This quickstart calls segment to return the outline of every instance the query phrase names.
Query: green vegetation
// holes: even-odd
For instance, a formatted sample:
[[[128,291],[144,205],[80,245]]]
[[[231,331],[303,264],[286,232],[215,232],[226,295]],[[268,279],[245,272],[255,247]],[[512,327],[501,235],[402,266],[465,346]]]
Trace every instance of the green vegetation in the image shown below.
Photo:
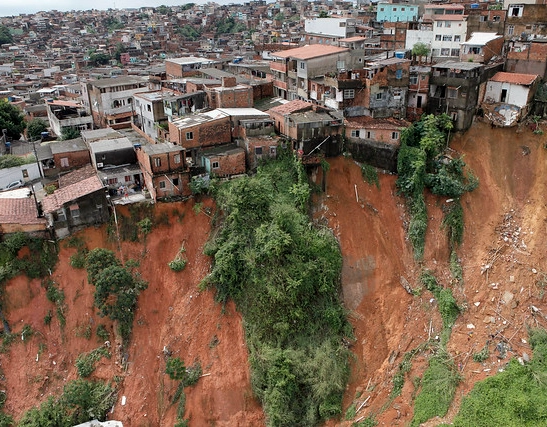
[[[96,329],[96,333],[97,339],[98,341],[103,342],[109,341],[110,337],[110,336],[104,324],[99,324]]]
[[[473,360],[476,362],[481,363],[485,361],[489,358],[490,354],[489,349],[488,342],[487,342],[481,351],[478,352],[473,354]]]
[[[227,34],[231,34],[241,32],[246,30],[247,28],[245,24],[241,22],[236,22],[233,17],[228,17],[218,21],[216,29],[216,34],[218,35]]]
[[[80,137],[80,132],[81,131],[76,128],[66,126],[61,129],[61,137],[60,139],[64,141],[67,140],[75,139]]]
[[[0,169],[15,167],[36,162],[34,155],[31,155],[26,157],[22,157],[9,154],[0,156]]]
[[[28,123],[27,128],[27,135],[30,141],[35,141],[40,139],[41,133],[47,130],[48,126],[44,121],[38,118],[34,118]]]
[[[0,25],[0,45],[4,44],[8,44],[13,42],[13,37],[8,27],[4,25]]]
[[[379,190],[380,186],[378,173],[375,167],[372,166],[367,164],[363,164],[361,167],[361,171],[364,181],[371,185],[374,184]]]
[[[79,269],[85,268],[86,258],[88,251],[87,245],[83,239],[75,236],[73,236],[68,239],[66,246],[77,249],[77,253],[70,256],[70,263],[72,267]]]
[[[543,329],[529,329],[530,344],[533,350],[533,357],[529,364],[520,365],[517,360],[512,359],[503,371],[476,384],[473,390],[462,401],[460,409],[452,424],[457,427],[483,427],[496,426],[518,427],[547,426],[547,332]]]
[[[82,379],[79,379],[68,382],[63,389],[63,394],[59,397],[50,397],[38,408],[34,408],[25,413],[25,414],[19,422],[17,427],[70,427],[93,419],[97,419],[101,421],[105,420],[107,412],[110,410],[116,399],[116,391],[111,385],[105,384],[99,381],[90,381]]]
[[[26,123],[23,115],[20,109],[14,106],[4,99],[0,99],[0,133],[2,129],[7,129],[7,136],[15,140],[18,140],[26,127]]]
[[[431,51],[428,45],[422,42],[418,42],[413,45],[412,50],[412,55],[419,58],[418,60],[420,64],[421,62],[421,58],[424,57],[428,57]]]
[[[187,263],[187,260],[183,258],[183,254],[185,253],[184,243],[179,250],[177,254],[173,260],[168,263],[169,267],[174,271],[179,272],[177,271],[182,271],[185,267]]]
[[[89,252],[86,259],[86,266],[88,274],[88,281],[95,286],[94,300],[101,316],[109,316],[110,319],[118,322],[118,329],[123,341],[127,345],[131,333],[135,309],[140,291],[147,289],[147,284],[139,278],[133,275],[129,268],[122,266],[113,252],[102,248],[96,248]]]
[[[79,376],[83,378],[89,377],[93,373],[95,369],[95,364],[103,357],[110,358],[111,355],[107,348],[103,347],[99,347],[87,353],[80,354],[77,359],[75,363]]]
[[[198,40],[201,36],[201,32],[197,29],[192,26],[187,24],[177,29],[176,32],[187,40],[190,41],[194,41]]]
[[[186,373],[186,369],[184,363],[180,358],[176,357],[170,357],[167,361],[166,366],[165,373],[173,380],[179,381],[183,379]]]
[[[268,426],[285,426],[289,425],[312,426],[325,419],[341,414],[341,400],[348,376],[348,351],[342,342],[353,334],[338,298],[342,258],[337,242],[329,230],[315,228],[310,221],[307,212],[310,189],[303,166],[290,154],[280,153],[279,160],[268,162],[258,167],[257,174],[222,184],[216,192],[217,206],[225,215],[222,226],[214,239],[207,243],[205,253],[214,257],[214,266],[211,273],[203,282],[203,286],[215,285],[217,299],[223,302],[232,297],[243,315],[251,362],[253,390],[262,402],[266,413]]]
[[[472,173],[465,171],[465,164],[462,158],[453,159],[443,154],[443,150],[448,142],[448,133],[453,127],[451,119],[445,114],[437,116],[431,115],[424,116],[410,127],[403,131],[401,137],[401,146],[398,157],[398,174],[397,185],[401,193],[407,198],[411,217],[408,231],[410,240],[414,249],[415,258],[420,260],[423,256],[428,219],[424,195],[424,191],[427,187],[434,194],[452,198],[452,206],[449,208],[443,224],[448,233],[451,249],[460,244],[463,237],[463,211],[460,204],[460,196],[466,192],[472,191],[478,186],[478,181]]]
[[[429,366],[425,372],[421,382],[421,390],[415,401],[414,410],[414,415],[411,426],[418,426],[422,423],[436,416],[443,417],[447,412],[453,399],[460,378],[453,360],[446,351],[439,349],[438,353],[432,356],[429,362]]]
[[[443,329],[448,329],[448,336],[445,338],[448,339],[451,328],[459,314],[460,310],[452,294],[451,288],[444,288],[438,284],[437,280],[430,270],[424,270],[421,274],[420,279],[421,283],[435,296],[438,302],[439,309],[443,322]]]

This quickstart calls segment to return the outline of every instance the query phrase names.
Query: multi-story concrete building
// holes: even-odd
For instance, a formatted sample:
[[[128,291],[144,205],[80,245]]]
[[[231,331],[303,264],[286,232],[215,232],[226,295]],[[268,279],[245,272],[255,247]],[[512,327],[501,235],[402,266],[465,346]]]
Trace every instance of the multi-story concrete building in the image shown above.
[[[164,110],[164,106],[163,102],[164,92],[160,91],[156,91],[154,92],[149,92],[139,93],[134,95],[134,108],[136,115],[135,123],[140,129],[143,132],[154,141],[158,138],[158,127],[163,124],[163,125],[167,126],[167,117]]]
[[[339,39],[352,37],[356,35],[356,20],[353,18],[314,18],[305,20],[305,42],[311,44],[335,44]]]
[[[86,82],[82,84],[82,98],[84,103],[91,113],[93,117],[94,124],[98,127],[104,127],[108,126],[115,129],[126,128],[130,128],[135,111],[133,104],[133,96],[137,93],[147,91],[147,84],[144,78],[136,76],[123,76],[125,77],[109,78]]]
[[[445,15],[433,15],[433,38],[431,44],[431,53],[434,61],[439,61],[451,59],[458,59],[460,54],[460,43],[466,40],[467,32],[467,24],[466,20],[467,16],[458,14]]]
[[[49,121],[50,127],[54,134],[58,136],[62,136],[63,129],[67,128],[71,128],[79,130],[88,130],[93,128],[93,117],[87,113],[86,109],[84,106],[74,102],[62,101],[53,101],[45,104],[47,108],[47,113]]]
[[[338,72],[345,69],[349,66],[351,58],[349,48],[345,48],[326,45],[307,45],[303,47],[276,52],[271,54],[273,61],[269,64],[273,75],[274,95],[288,100],[301,99],[306,100],[311,99],[311,92],[310,79],[331,74],[334,75]]]
[[[377,4],[377,11],[376,20],[379,22],[401,22],[416,21],[418,17],[418,7],[419,6],[405,3],[393,3],[381,2]]]

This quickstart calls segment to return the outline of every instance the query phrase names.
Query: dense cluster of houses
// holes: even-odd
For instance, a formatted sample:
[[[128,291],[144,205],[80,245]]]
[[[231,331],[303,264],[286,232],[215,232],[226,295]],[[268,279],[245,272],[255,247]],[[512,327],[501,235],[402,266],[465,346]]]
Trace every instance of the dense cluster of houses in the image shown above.
[[[0,193],[0,232],[50,233],[60,238],[83,226],[107,221],[112,205],[148,199],[153,201],[189,197],[191,180],[202,176],[235,177],[255,169],[262,158],[276,157],[280,144],[295,150],[305,163],[317,164],[319,155],[336,155],[348,150],[358,159],[389,171],[395,171],[401,131],[424,114],[448,114],[459,132],[467,130],[478,115],[498,126],[512,126],[531,114],[543,115],[547,101],[547,7],[530,0],[517,4],[509,2],[371,2],[358,0],[356,4],[344,1],[254,2],[225,6],[214,4],[65,13],[56,11],[0,18],[1,24],[9,28],[14,41],[0,46],[0,96],[21,109],[27,120],[40,119],[47,123],[48,131],[38,143],[23,143],[0,137],[0,154],[34,155],[37,162],[0,171],[0,188],[19,178],[29,187]],[[79,131],[79,138],[59,140],[67,128]],[[230,35],[214,32],[220,27],[229,29]]]

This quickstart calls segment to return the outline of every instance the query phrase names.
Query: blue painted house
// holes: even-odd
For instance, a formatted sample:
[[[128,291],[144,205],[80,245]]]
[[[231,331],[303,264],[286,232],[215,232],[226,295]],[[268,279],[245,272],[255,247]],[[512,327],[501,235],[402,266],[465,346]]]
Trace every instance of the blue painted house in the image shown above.
[[[376,18],[378,22],[403,22],[416,21],[418,18],[418,6],[401,3],[378,3],[377,6],[377,18]]]

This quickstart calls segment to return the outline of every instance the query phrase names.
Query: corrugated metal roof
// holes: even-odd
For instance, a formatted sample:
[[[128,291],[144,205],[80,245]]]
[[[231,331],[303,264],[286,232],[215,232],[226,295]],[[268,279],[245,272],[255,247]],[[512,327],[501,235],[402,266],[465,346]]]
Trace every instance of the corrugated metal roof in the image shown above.
[[[495,39],[502,38],[502,36],[496,33],[478,32],[473,32],[470,38],[465,42],[461,43],[461,45],[477,45],[482,46]]]

